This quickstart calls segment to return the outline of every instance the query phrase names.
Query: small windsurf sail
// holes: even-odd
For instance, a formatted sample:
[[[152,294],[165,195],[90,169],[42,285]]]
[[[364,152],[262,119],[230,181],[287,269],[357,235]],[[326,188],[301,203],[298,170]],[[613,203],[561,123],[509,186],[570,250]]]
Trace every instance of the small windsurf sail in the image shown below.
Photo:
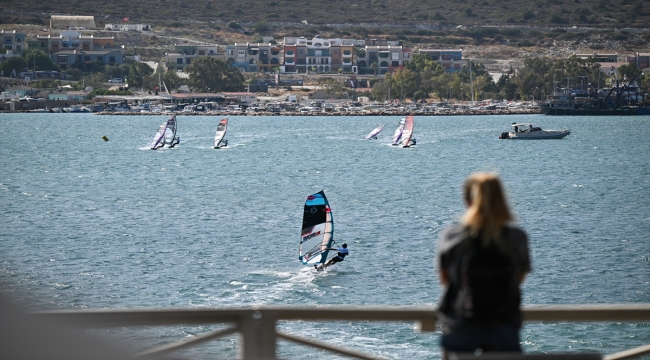
[[[159,128],[156,134],[155,134],[153,142],[151,144],[151,149],[155,150],[164,146],[164,137],[166,129],[166,122],[159,127]]]
[[[223,118],[225,119],[221,119],[218,125],[215,136],[214,141],[214,147],[215,149],[219,149],[219,148],[227,145],[227,140],[225,143],[223,140],[227,130],[228,118]]]
[[[304,205],[304,209],[299,254],[299,258],[304,265],[324,264],[327,259],[328,252],[333,242],[333,219],[331,209],[323,191],[318,192],[318,193],[308,196]]]
[[[165,137],[164,135],[165,140],[165,144],[170,147],[174,147],[175,145],[179,143],[179,137],[176,135],[177,129],[176,115],[171,115],[166,124]]]
[[[399,123],[397,128],[393,136],[392,141],[392,145],[399,145],[400,141],[402,137],[403,131],[405,124],[406,118],[402,118]]]
[[[363,138],[367,140],[370,139],[376,139],[377,135],[383,130],[384,126],[383,124],[382,124],[369,133],[368,135]]]
[[[404,128],[402,134],[401,141],[401,145],[404,147],[409,147],[413,144],[411,144],[411,140],[413,133],[414,121],[413,116],[407,116],[405,122]]]

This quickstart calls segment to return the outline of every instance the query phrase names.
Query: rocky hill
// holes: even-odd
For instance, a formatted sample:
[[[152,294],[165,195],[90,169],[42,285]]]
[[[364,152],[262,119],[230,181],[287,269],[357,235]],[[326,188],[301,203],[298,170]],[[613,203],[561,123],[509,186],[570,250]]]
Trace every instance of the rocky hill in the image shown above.
[[[21,29],[28,34],[56,32],[48,28],[50,15],[54,14],[77,15],[93,15],[100,30],[106,23],[122,23],[127,16],[130,23],[144,23],[153,25],[153,32],[111,32],[118,42],[126,45],[127,53],[142,55],[145,60],[158,60],[176,44],[201,42],[223,44],[261,41],[262,36],[272,36],[278,40],[285,36],[312,36],[396,40],[408,47],[439,48],[462,48],[465,56],[482,62],[493,72],[517,66],[528,56],[566,57],[575,52],[606,52],[629,53],[650,51],[650,0],[543,0],[536,2],[525,0],[469,0],[465,1],[395,0],[312,1],[278,0],[269,1],[241,0],[233,3],[213,0],[204,1],[140,0],[137,4],[124,0],[105,2],[80,2],[76,0],[56,0],[45,3],[37,0],[5,0],[0,15],[0,29]]]

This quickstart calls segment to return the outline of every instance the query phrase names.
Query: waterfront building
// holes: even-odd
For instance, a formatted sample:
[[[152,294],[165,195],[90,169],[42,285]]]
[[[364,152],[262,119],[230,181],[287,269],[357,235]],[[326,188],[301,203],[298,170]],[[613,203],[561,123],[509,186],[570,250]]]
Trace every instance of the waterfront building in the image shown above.
[[[26,34],[22,33],[15,30],[0,30],[0,34],[2,35],[2,44],[3,48],[10,52],[14,55],[18,54],[22,54],[24,50],[26,42]]]
[[[257,103],[257,96],[255,93],[247,92],[223,92],[222,94],[226,101],[226,102],[230,103],[231,102],[244,105],[249,105]]]

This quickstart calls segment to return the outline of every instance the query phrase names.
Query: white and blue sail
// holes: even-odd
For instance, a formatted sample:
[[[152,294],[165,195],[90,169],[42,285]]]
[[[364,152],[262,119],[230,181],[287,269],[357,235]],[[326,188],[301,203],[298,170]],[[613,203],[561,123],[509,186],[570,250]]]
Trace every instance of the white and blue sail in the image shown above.
[[[383,124],[382,124],[369,133],[368,135],[363,138],[367,140],[373,139],[377,139],[377,135],[383,130],[384,126]]]
[[[306,202],[305,200],[299,254],[299,258],[304,265],[313,265],[324,264],[327,259],[329,251],[333,244],[333,219],[330,206],[323,191],[308,196]]]
[[[176,115],[171,115],[169,119],[159,127],[159,128],[150,147],[151,149],[155,150],[163,147],[166,145],[171,148],[178,144],[180,141],[179,137],[176,135],[177,129]]]
[[[396,146],[400,144],[400,140],[401,140],[406,120],[406,118],[402,118],[399,123],[397,128],[392,138],[392,142],[391,144]]]

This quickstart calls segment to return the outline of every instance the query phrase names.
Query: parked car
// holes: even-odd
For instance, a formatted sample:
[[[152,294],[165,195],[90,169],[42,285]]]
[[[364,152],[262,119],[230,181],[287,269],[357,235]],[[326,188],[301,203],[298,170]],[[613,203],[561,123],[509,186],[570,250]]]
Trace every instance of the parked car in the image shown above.
[[[114,78],[107,81],[110,83],[122,83],[124,82],[123,78]]]

